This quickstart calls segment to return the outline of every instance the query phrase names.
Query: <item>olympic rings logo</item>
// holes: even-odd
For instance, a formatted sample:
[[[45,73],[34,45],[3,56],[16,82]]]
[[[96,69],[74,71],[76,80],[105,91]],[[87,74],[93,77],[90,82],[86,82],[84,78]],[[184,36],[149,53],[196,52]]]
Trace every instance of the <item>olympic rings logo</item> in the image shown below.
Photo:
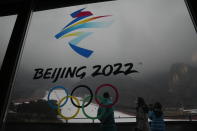
[[[110,108],[118,102],[119,96],[118,89],[114,86],[110,84],[103,84],[99,86],[96,89],[95,93],[93,94],[92,90],[87,86],[85,85],[81,85],[77,86],[72,90],[71,95],[69,95],[68,90],[68,89],[62,86],[58,86],[54,87],[49,90],[48,97],[47,96],[49,106],[53,109],[57,109],[58,113],[58,115],[62,117],[63,119],[67,120],[75,118],[79,113],[80,109],[81,108],[84,115],[88,118],[93,120],[98,119],[105,113],[106,109],[106,108]],[[104,104],[100,101],[103,101],[105,98],[98,96],[98,91],[105,87],[110,87],[114,90],[116,95],[115,99],[112,103],[108,104]],[[104,107],[104,111],[99,114],[98,116],[94,117],[91,116],[86,113],[85,108],[86,107],[92,102],[94,96],[95,100],[95,101],[100,107]],[[57,104],[58,105],[54,105],[50,99],[51,93],[57,89],[63,89],[66,94],[66,96],[61,99]],[[77,107],[77,109],[75,113],[71,116],[69,116],[69,117],[62,114],[61,109],[68,101],[68,99],[70,99],[73,106]],[[77,97],[73,96],[74,92],[79,88],[83,88],[87,90],[88,91],[90,95],[89,95],[82,100],[82,104],[80,105],[79,99]]]

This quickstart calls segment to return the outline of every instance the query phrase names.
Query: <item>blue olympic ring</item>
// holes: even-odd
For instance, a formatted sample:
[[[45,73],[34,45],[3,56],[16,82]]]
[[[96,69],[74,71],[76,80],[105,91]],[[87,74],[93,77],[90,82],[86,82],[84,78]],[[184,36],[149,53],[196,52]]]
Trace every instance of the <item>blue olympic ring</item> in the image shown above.
[[[69,96],[68,91],[67,89],[62,86],[56,86],[52,88],[49,90],[49,91],[47,99],[48,101],[49,106],[54,109],[58,109],[58,107],[58,106],[57,106],[53,104],[52,103],[50,99],[50,96],[53,90],[58,89],[63,89],[67,95],[68,96]],[[66,97],[66,99],[63,104],[59,106],[59,107],[62,107],[67,103],[68,99],[68,97]]]

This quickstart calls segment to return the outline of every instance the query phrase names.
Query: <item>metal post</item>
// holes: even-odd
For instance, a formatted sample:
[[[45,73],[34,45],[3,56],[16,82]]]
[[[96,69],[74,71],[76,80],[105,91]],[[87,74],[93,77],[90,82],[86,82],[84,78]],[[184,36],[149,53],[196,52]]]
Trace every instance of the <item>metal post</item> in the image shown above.
[[[184,0],[186,5],[191,18],[195,29],[197,33],[197,16],[195,15],[197,10],[196,9],[194,5],[193,4],[195,3],[189,0]]]
[[[18,14],[12,34],[10,39],[6,53],[4,59],[0,72],[1,87],[0,90],[0,130],[3,130],[4,125],[5,121],[8,104],[11,91],[13,84],[14,79],[17,67],[18,62],[23,45],[24,39],[28,25],[32,11],[33,7],[33,0],[27,0],[22,3],[21,4],[21,8],[17,9],[19,10]]]
[[[192,116],[191,112],[187,115],[189,115],[189,121],[192,121]]]

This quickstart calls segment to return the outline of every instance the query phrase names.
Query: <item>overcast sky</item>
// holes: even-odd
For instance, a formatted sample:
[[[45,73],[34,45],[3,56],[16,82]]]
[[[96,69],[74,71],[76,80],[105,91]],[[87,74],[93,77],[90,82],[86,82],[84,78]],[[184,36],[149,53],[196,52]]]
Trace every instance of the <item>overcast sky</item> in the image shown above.
[[[55,9],[46,11],[36,12],[33,14],[21,60],[18,77],[25,71],[31,74],[27,78],[31,79],[35,68],[55,67],[80,66],[84,65],[91,66],[97,64],[101,64],[105,65],[108,64],[132,62],[134,63],[134,67],[140,71],[141,76],[159,72],[169,71],[170,66],[175,63],[180,62],[186,63],[192,65],[197,65],[197,40],[196,33],[186,6],[183,0],[118,0],[116,1],[106,2]],[[96,21],[113,21],[112,25],[106,28],[84,29],[80,29],[80,31],[93,32],[93,34],[80,42],[79,46],[89,49],[94,51],[93,55],[87,59],[75,53],[68,44],[68,42],[75,37],[56,39],[54,36],[61,31],[62,28],[72,20],[70,14],[75,11],[85,7],[87,11],[91,11],[95,16],[106,15],[113,15],[110,17],[99,19]],[[8,18],[2,18],[0,21],[0,31],[1,43],[6,44],[7,43],[12,23],[8,23],[10,28],[4,30],[5,21],[8,21]]]

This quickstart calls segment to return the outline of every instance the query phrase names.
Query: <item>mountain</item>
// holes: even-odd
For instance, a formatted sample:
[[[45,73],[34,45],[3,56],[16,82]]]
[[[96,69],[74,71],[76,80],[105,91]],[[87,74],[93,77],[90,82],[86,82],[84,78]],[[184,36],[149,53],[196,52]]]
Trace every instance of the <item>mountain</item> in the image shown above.
[[[39,99],[43,98],[46,94],[47,90],[48,92],[50,88],[57,86],[63,86],[66,88],[68,88],[72,86],[75,82],[74,80],[68,79],[62,79],[55,83],[52,83],[51,80],[44,79],[34,80],[33,79],[33,74],[26,70],[24,70],[20,72],[16,75],[16,78],[14,83],[13,90],[11,96],[12,101],[20,102],[32,100]]]
[[[169,72],[161,72],[150,76],[145,78],[135,78],[131,76],[120,75],[112,76],[98,76],[94,77],[88,76],[81,80],[77,81],[69,79],[62,80],[57,82],[58,83],[53,83],[47,80],[32,80],[32,74],[25,72],[21,73],[15,82],[12,97],[13,100],[28,99],[37,99],[42,98],[46,95],[46,91],[55,86],[61,85],[65,87],[70,89],[69,92],[71,92],[74,87],[81,85],[86,85],[90,87],[94,93],[97,87],[105,83],[114,85],[118,89],[120,98],[117,104],[116,103],[116,108],[126,112],[133,112],[130,110],[135,109],[135,101],[138,96],[143,97],[148,104],[151,104],[158,101],[161,102],[164,107],[174,107],[178,108],[182,106],[193,108],[197,105],[196,101],[197,101],[196,93],[197,91],[197,68],[183,63],[175,63],[169,68]],[[101,92],[105,90],[111,92],[113,98],[115,98],[114,92],[110,89],[106,89],[102,88]],[[79,92],[80,96],[87,94],[87,91],[80,89]]]
[[[172,65],[169,74],[169,92],[175,96],[174,99],[177,99],[182,105],[187,106],[197,105],[196,103],[197,99],[196,95],[197,89],[197,68],[189,65],[187,64],[181,63],[177,63]]]
[[[135,79],[130,76],[126,76],[122,75],[116,76],[104,77],[100,76],[95,78],[90,77],[90,76],[85,78],[79,82],[74,85],[88,85],[93,91],[94,92],[99,85],[106,83],[112,84],[118,88],[120,96],[118,103],[116,104],[116,108],[126,112],[132,112],[131,110],[136,106],[134,102],[136,98],[140,96],[144,98],[147,104],[151,104],[157,102],[161,102],[164,107],[172,107],[179,108],[182,106],[191,108],[195,108],[197,105],[196,101],[197,101],[196,93],[197,91],[197,68],[186,64],[180,63],[175,63],[170,67],[169,72],[161,72],[144,79]],[[115,97],[114,95],[113,98]]]
[[[116,105],[116,109],[118,109],[124,112],[133,112],[133,109],[135,109],[135,101],[138,96],[142,97],[149,103],[153,101],[156,101],[157,95],[159,93],[159,89],[158,89],[153,86],[149,85],[149,84],[139,80],[136,80],[129,76],[127,76],[121,75],[123,76],[118,76],[102,77],[100,76],[95,78],[89,77],[88,77],[75,84],[78,85],[85,85],[89,86],[92,90],[94,93],[96,89],[96,88],[102,84],[111,84],[115,86],[118,90],[119,92],[119,96],[120,96],[117,104]],[[112,89],[108,89],[108,90],[113,97],[113,99],[116,97],[115,94]],[[103,87],[99,92],[103,90],[105,90]],[[82,90],[81,93],[83,93]]]

